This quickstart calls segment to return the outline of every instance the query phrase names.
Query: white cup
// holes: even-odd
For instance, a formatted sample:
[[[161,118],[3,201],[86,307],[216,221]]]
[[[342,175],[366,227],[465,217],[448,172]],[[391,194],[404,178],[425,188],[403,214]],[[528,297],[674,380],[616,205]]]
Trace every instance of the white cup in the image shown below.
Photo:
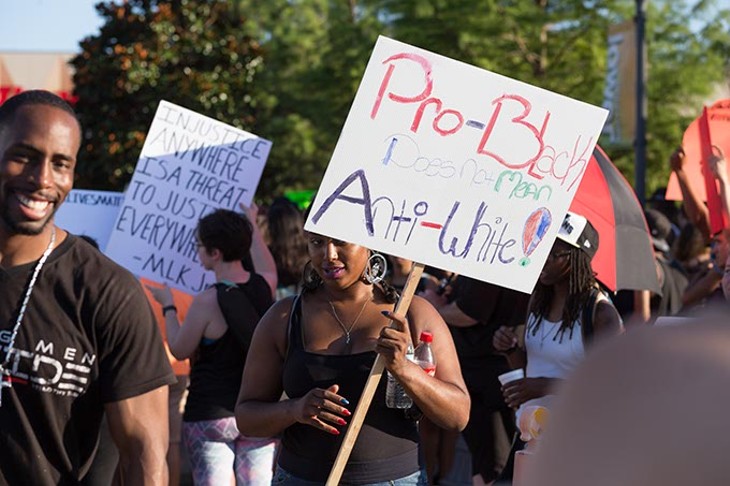
[[[524,369],[518,368],[502,374],[498,376],[499,381],[503,386],[511,382],[525,377]]]

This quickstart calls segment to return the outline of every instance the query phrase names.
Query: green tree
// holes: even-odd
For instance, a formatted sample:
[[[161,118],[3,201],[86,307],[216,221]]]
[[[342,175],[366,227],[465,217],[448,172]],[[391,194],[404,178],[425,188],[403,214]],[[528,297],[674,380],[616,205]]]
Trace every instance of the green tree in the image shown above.
[[[258,84],[266,89],[266,103],[257,120],[256,133],[275,142],[257,193],[263,201],[281,194],[287,190],[316,189],[327,165],[365,68],[366,63],[381,27],[375,13],[353,0],[347,2],[340,0],[271,0],[263,3],[255,0],[244,0],[237,2],[241,12],[250,12],[249,19],[255,25],[265,53],[264,68]]]
[[[648,60],[647,101],[647,189],[649,193],[658,188],[666,185],[670,171],[668,160],[671,153],[681,142],[684,131],[692,120],[701,114],[703,102],[720,83],[727,85],[730,62],[730,8],[719,8],[720,2],[700,1],[689,4],[683,1],[650,2],[647,14],[647,54]],[[623,154],[613,154],[615,163],[626,172],[633,171],[633,153]],[[633,182],[633,173],[627,173],[628,178]]]
[[[81,43],[82,52],[72,60],[76,72],[74,77],[75,91],[80,99],[76,107],[84,127],[81,157],[83,161],[78,170],[77,187],[121,190],[131,177],[148,129],[161,98],[249,131],[256,121],[257,108],[255,80],[261,69],[262,53],[258,42],[246,32],[246,21],[225,1],[202,1],[192,0],[172,1],[128,0],[121,5],[113,2],[99,3],[96,8],[105,21],[98,35],[86,38]]]
[[[97,7],[107,21],[98,36],[84,40],[82,54],[75,59],[78,105],[86,126],[82,184],[119,189],[131,174],[158,99],[164,98],[272,140],[274,144],[256,197],[265,201],[290,189],[316,189],[328,162],[377,36],[381,34],[541,87],[594,104],[601,104],[606,66],[606,37],[609,24],[632,18],[634,0],[346,0],[239,0],[235,1],[199,0],[168,1],[130,0],[123,5],[107,3]],[[666,159],[691,119],[699,112],[701,101],[726,74],[730,58],[730,11],[717,0],[649,0],[647,35],[649,67],[648,104],[648,190],[665,184],[668,174]],[[633,181],[633,153],[631,148],[607,148],[610,155],[628,178]]]

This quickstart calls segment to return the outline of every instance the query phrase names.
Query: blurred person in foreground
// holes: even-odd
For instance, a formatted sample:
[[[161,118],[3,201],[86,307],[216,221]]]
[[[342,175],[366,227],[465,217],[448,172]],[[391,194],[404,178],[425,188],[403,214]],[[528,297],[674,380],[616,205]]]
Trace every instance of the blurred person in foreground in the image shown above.
[[[382,356],[386,368],[400,383],[426,417],[445,429],[462,430],[467,422],[470,403],[449,331],[436,310],[420,297],[414,296],[405,318],[392,313],[398,294],[382,280],[384,270],[383,257],[362,246],[307,232],[309,261],[304,273],[304,286],[301,294],[278,301],[264,317],[256,330],[244,373],[236,413],[239,429],[250,436],[269,436],[282,434],[281,450],[273,484],[290,485],[324,484],[340,448],[349,419],[357,404],[377,354]],[[415,417],[401,409],[386,408],[385,396],[387,378],[384,372],[342,477],[341,484],[361,484],[426,485],[426,474],[419,463],[418,450],[419,436]],[[434,377],[428,374],[406,357],[407,348],[426,330],[433,332],[433,347],[437,364]],[[288,398],[280,401],[283,390]]]
[[[190,459],[195,484],[228,484],[234,475],[238,485],[263,486],[271,482],[276,441],[271,438],[248,437],[240,433],[236,426],[234,410],[245,362],[255,328],[260,318],[272,304],[276,283],[276,269],[258,228],[249,221],[255,220],[257,209],[252,205],[247,217],[229,210],[219,209],[201,218],[197,225],[198,255],[201,265],[215,274],[216,283],[200,293],[195,297],[182,324],[180,324],[170,287],[148,287],[155,299],[163,306],[169,349],[176,359],[192,358],[189,391],[184,410],[182,434]],[[242,260],[250,251],[255,273],[243,269]]]
[[[126,484],[164,484],[168,481],[165,460],[168,442],[167,405],[168,387],[174,380],[153,315],[138,280],[87,243],[55,226],[53,216],[72,188],[78,150],[81,142],[81,128],[72,108],[53,93],[38,90],[21,93],[0,105],[0,265],[4,273],[0,283],[0,318],[2,349],[0,356],[0,428],[0,484],[77,484],[82,480],[90,466],[97,447],[102,414],[106,414],[109,429],[120,455],[115,481]]]
[[[639,329],[620,339],[598,346],[565,385],[546,425],[546,430],[527,469],[525,486],[563,486],[578,485],[607,486],[726,485],[730,483],[730,462],[726,459],[730,446],[730,422],[727,417],[730,400],[730,331],[726,313],[705,315],[678,326]]]

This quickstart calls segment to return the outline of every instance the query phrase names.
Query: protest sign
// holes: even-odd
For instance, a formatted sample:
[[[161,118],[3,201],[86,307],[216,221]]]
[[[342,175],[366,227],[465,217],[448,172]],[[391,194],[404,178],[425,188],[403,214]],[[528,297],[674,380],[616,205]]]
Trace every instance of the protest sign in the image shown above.
[[[607,115],[605,110],[383,37],[379,38],[304,228],[308,230],[524,292],[532,290],[564,216],[583,175]]]
[[[113,226],[123,202],[123,193],[118,192],[74,189],[69,193],[64,202],[59,208],[54,217],[55,223],[73,234],[90,236],[96,240],[103,252],[107,246]]]
[[[710,108],[704,108],[702,114],[689,125],[683,136],[682,147],[685,153],[685,161],[683,169],[687,176],[690,188],[702,200],[707,202],[710,212],[712,232],[718,231],[727,225],[721,210],[718,198],[718,190],[714,176],[705,169],[705,160],[708,160],[713,151],[712,144],[721,149],[726,157],[730,156],[730,99],[716,101]],[[676,176],[672,171],[664,198],[671,200],[682,200],[682,194]],[[711,194],[708,199],[708,189]],[[728,168],[730,177],[730,165]]]
[[[239,203],[250,205],[271,147],[271,142],[203,115],[162,100],[153,120],[131,181],[125,193],[125,200],[115,224],[107,250],[108,255],[135,274],[188,292],[197,293],[214,281],[214,276],[203,269],[198,262],[195,228],[199,219],[217,208],[222,208],[239,211]]]

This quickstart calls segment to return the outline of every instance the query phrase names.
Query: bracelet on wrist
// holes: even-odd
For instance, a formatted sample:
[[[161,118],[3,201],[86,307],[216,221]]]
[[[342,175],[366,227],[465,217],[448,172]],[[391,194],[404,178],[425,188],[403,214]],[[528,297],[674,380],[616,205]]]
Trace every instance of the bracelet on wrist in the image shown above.
[[[169,306],[165,306],[162,308],[162,312],[163,316],[166,316],[169,311],[173,311],[176,313],[177,313],[177,309],[175,305],[167,305]]]

